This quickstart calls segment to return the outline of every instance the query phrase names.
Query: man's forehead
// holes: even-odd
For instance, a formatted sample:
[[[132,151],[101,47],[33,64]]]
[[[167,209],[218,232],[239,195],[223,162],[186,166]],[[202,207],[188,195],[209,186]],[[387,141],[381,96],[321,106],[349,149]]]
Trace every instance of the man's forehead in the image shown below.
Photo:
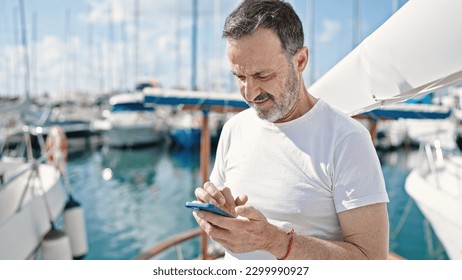
[[[267,51],[271,50],[277,52],[283,52],[280,40],[276,32],[268,28],[260,27],[251,33],[238,38],[227,37],[227,49],[234,48],[238,49],[253,50],[257,52],[261,52],[267,49]]]
[[[265,42],[261,42],[256,45],[244,45],[232,42],[227,45],[227,54],[231,67],[232,72],[236,74],[240,74],[253,75],[266,72],[272,72],[279,68],[283,63],[287,62],[285,54],[282,50],[275,48],[268,48],[268,46],[261,46]]]

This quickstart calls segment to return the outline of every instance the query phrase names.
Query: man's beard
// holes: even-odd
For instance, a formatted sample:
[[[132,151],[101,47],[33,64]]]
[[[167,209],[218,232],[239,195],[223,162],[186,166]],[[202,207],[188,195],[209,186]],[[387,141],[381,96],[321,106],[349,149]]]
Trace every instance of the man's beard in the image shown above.
[[[250,105],[256,110],[258,117],[259,117],[270,122],[275,122],[287,116],[292,110],[299,97],[299,83],[298,83],[295,71],[292,65],[290,65],[289,75],[284,86],[284,90],[280,96],[276,99],[272,93],[264,92],[255,98],[256,101],[268,98],[272,101],[272,103],[269,109],[265,109],[253,103]]]

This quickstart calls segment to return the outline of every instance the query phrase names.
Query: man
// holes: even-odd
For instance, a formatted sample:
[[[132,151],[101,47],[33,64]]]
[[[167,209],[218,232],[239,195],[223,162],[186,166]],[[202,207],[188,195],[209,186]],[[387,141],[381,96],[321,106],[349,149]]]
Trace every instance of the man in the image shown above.
[[[208,183],[194,191],[198,200],[215,204],[235,215],[235,218],[228,218],[203,211],[194,212],[194,217],[207,234],[226,248],[225,259],[383,259],[388,257],[389,226],[386,204],[388,200],[380,165],[368,131],[361,124],[329,106],[324,100],[314,98],[305,87],[302,74],[308,64],[308,49],[303,46],[303,31],[301,22],[290,4],[277,0],[245,0],[230,14],[225,23],[223,37],[227,39],[227,55],[242,95],[251,108],[240,113],[226,123],[221,135],[214,167]]]

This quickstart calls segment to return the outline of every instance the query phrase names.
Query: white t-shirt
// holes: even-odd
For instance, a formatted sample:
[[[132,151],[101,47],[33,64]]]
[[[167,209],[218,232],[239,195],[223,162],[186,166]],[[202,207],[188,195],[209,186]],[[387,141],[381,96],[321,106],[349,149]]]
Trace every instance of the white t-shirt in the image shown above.
[[[236,115],[226,123],[222,131],[216,155],[215,164],[209,180],[218,187],[225,186],[229,187],[235,197],[242,194],[247,194],[249,198],[248,203],[263,213],[270,223],[288,230],[293,229],[300,234],[315,236],[330,240],[341,240],[342,236],[337,213],[365,205],[389,201],[379,161],[368,131],[362,124],[333,108],[322,100],[318,100],[314,107],[304,115],[294,120],[283,123],[271,123],[259,118],[253,109],[248,109]],[[276,259],[270,253],[263,251],[238,254],[226,252],[225,259]]]

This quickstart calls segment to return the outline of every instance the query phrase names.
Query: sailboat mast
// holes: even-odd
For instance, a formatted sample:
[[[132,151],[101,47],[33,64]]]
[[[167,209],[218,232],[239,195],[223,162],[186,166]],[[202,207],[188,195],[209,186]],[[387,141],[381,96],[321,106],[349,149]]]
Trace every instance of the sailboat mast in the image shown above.
[[[134,18],[135,22],[135,37],[134,44],[135,42],[134,53],[134,76],[135,84],[139,83],[138,82],[139,68],[139,12],[139,0],[135,0]]]
[[[175,22],[175,56],[176,74],[175,83],[178,88],[181,88],[181,6],[182,8],[180,1],[182,0],[177,0],[176,4],[177,8],[177,12]]]
[[[215,84],[214,89],[218,91],[222,91],[222,80],[221,73],[222,75],[221,54],[221,50],[220,52],[221,45],[220,45],[218,40],[214,40],[214,49],[215,56],[214,56],[216,63],[214,66],[216,67],[215,72]],[[220,15],[221,9],[220,1],[215,1],[213,2],[214,18],[214,25],[217,30],[213,33],[218,34],[221,30],[221,19]]]
[[[12,67],[10,57],[6,54],[3,61],[0,61],[1,66],[4,70],[3,72],[4,76],[2,77],[4,81],[2,89],[5,96],[10,96],[12,93],[12,88],[11,84],[13,79],[12,74]],[[0,35],[0,40],[5,39],[5,44],[7,41],[7,37],[6,35],[8,29],[7,22],[6,11],[2,4],[0,4],[0,10],[1,8],[0,16],[3,20],[0,20],[0,34],[5,34],[5,35],[6,36],[2,38]],[[3,24],[4,31],[2,30],[2,26]]]
[[[126,27],[126,17],[124,14],[124,18],[120,23],[120,33],[119,54],[118,56],[120,60],[119,66],[120,64],[119,71],[119,78],[120,82],[119,85],[119,89],[124,90],[128,89],[127,88],[127,76],[128,70],[127,72],[128,67],[127,62],[127,49],[126,42],[127,44]],[[128,9],[124,9],[125,12]]]
[[[107,65],[108,85],[108,89],[112,92],[114,92],[116,88],[115,84],[114,73],[115,69],[114,65],[115,65],[114,61],[115,63],[114,41],[115,43],[114,36],[114,30],[113,9],[112,2],[108,2],[109,25],[108,32],[108,52],[106,56],[107,61]]]
[[[24,78],[25,94],[26,99],[29,100],[30,98],[30,75],[29,62],[28,49],[26,31],[26,26],[25,11],[24,4],[23,0],[19,0],[20,15],[21,27],[21,31],[22,45],[24,50],[23,55],[25,70]]]
[[[95,80],[94,58],[93,31],[93,24],[90,20],[87,23],[87,38],[88,44],[87,63],[88,68],[87,79],[87,86],[90,92],[94,92],[97,87]],[[90,14],[90,7],[88,3],[87,6],[87,14]]]
[[[69,20],[71,15],[70,13],[70,9],[68,7],[65,11],[65,38],[64,36],[65,44],[66,48],[63,61],[64,83],[62,91],[60,93],[59,99],[63,100],[64,99],[63,92],[70,93],[70,88],[71,80],[70,73],[69,58],[70,48],[71,50],[69,36],[70,38],[70,24]]]
[[[191,53],[192,57],[191,68],[191,89],[193,90],[197,90],[197,33],[198,11],[198,2],[197,0],[193,0],[192,13],[192,48]]]
[[[32,43],[31,62],[31,66],[33,73],[33,91],[32,91],[37,97],[38,95],[38,79],[37,74],[38,76],[37,67],[37,29],[38,25],[37,14],[35,11],[32,16]]]
[[[354,22],[353,35],[353,44],[352,49],[354,49],[360,42],[361,30],[360,11],[360,0],[355,0],[354,3],[354,8],[353,12],[354,14],[353,18]]]

